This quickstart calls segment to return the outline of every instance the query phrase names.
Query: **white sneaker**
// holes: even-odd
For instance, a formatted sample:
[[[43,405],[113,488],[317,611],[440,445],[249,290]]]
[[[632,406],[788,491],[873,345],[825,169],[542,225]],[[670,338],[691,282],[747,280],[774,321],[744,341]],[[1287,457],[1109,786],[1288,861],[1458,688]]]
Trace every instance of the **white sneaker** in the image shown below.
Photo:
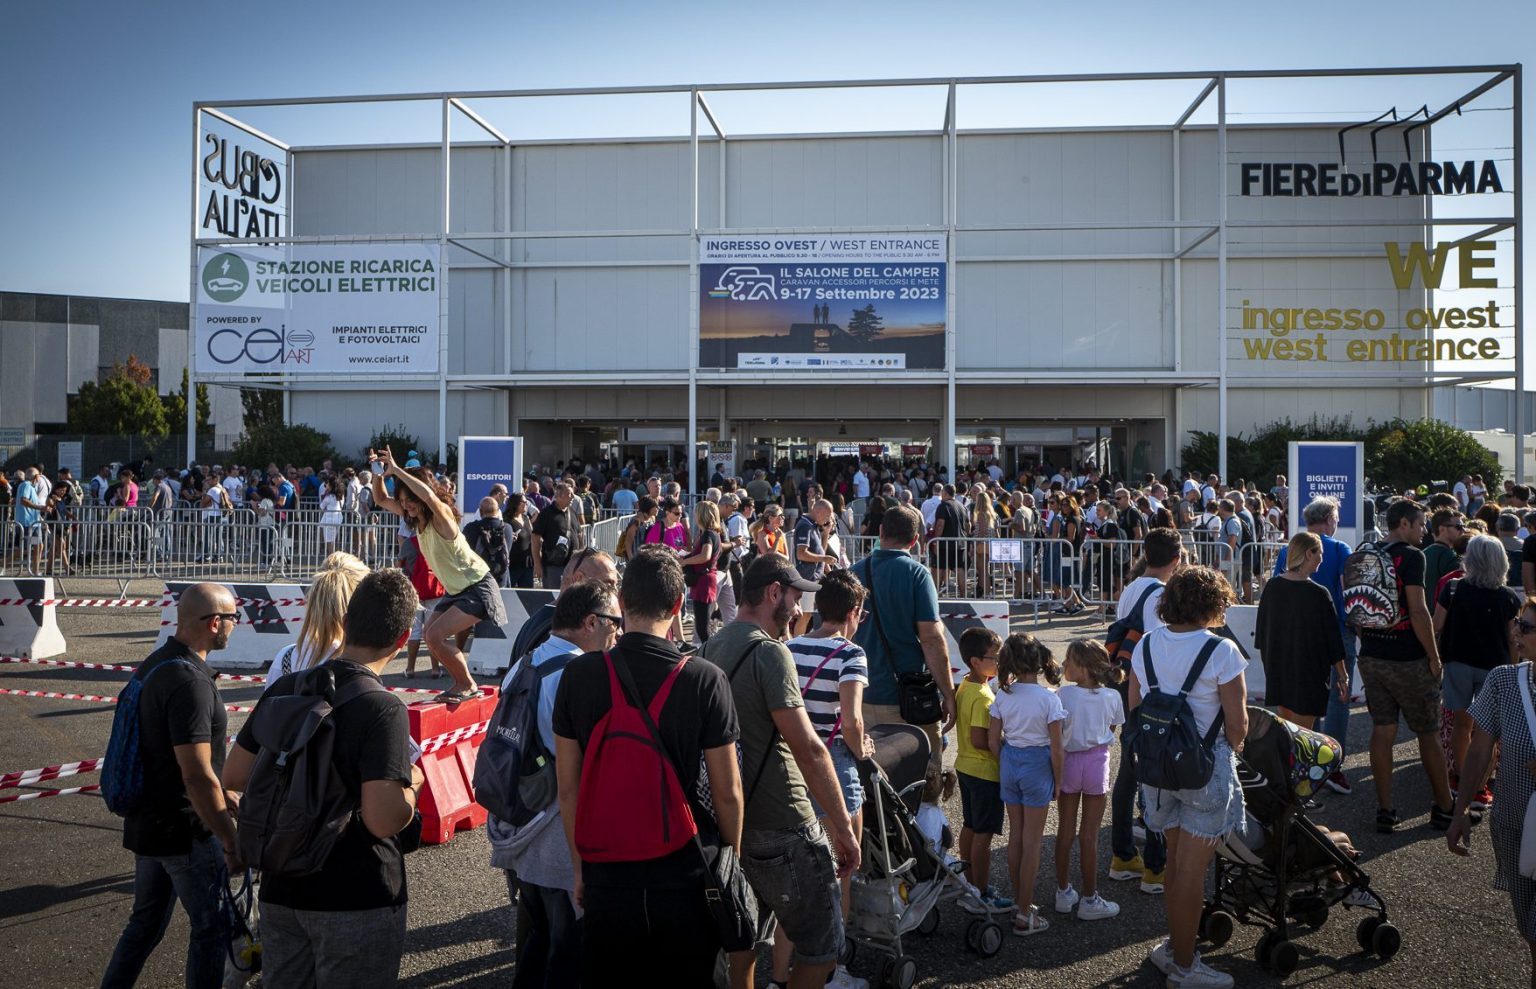
[[[845,967],[838,965],[831,978],[827,981],[826,985],[835,989],[870,989],[868,980],[853,976]]]
[[[1232,976],[1216,970],[1205,964],[1197,953],[1190,969],[1184,970],[1177,967],[1166,976],[1166,986],[1170,989],[1232,989],[1235,983]]]
[[[1079,901],[1080,896],[1073,886],[1069,885],[1066,889],[1058,888],[1055,892],[1055,911],[1060,914],[1070,914]]]
[[[1364,889],[1354,889],[1342,901],[1346,906],[1368,908],[1373,908],[1377,905],[1374,897]]]
[[[1096,893],[1082,900],[1078,908],[1078,919],[1087,921],[1109,919],[1117,916],[1120,911],[1119,905],[1110,901],[1106,901],[1100,894]]]
[[[1165,937],[1149,952],[1148,961],[1165,976],[1170,975],[1177,969],[1171,951],[1171,941]]]

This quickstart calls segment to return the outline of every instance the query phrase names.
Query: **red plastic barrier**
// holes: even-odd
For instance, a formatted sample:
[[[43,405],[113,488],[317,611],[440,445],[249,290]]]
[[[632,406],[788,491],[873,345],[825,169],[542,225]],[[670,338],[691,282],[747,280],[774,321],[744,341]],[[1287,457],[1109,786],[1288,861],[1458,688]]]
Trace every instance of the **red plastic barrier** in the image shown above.
[[[417,804],[423,819],[422,842],[429,844],[447,843],[457,831],[478,828],[486,823],[487,811],[474,802],[472,784],[477,751],[485,736],[480,733],[423,755],[420,764],[425,781]],[[481,687],[482,697],[453,706],[434,702],[419,702],[407,706],[411,736],[417,743],[489,720],[498,702],[498,687]]]

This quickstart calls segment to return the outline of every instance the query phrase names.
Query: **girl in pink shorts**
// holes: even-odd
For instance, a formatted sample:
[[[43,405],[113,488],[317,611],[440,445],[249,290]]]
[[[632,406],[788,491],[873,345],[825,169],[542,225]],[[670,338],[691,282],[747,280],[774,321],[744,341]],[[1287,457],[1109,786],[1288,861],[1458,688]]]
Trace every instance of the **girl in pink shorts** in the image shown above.
[[[1058,808],[1059,827],[1055,858],[1057,885],[1055,908],[1058,913],[1070,915],[1075,905],[1080,920],[1110,919],[1119,913],[1119,905],[1104,899],[1097,892],[1097,848],[1109,785],[1109,749],[1115,738],[1115,729],[1125,721],[1121,699],[1114,686],[1125,676],[1123,670],[1113,663],[1102,641],[1078,638],[1069,645],[1063,672],[1068,683],[1058,690],[1058,697],[1068,716],[1063,736],[1065,750]],[[1074,833],[1079,847],[1082,894],[1075,890],[1068,879]]]

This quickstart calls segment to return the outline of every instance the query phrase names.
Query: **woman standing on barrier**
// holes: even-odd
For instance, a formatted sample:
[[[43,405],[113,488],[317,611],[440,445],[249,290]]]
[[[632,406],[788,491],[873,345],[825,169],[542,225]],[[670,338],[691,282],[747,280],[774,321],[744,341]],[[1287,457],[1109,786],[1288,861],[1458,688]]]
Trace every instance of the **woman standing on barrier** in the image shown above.
[[[1350,679],[1346,671],[1344,645],[1336,610],[1328,589],[1310,579],[1323,562],[1323,544],[1316,534],[1303,530],[1290,539],[1286,552],[1287,569],[1275,580],[1267,584],[1259,600],[1254,641],[1261,653],[1265,672],[1265,704],[1276,709],[1281,718],[1310,730],[1327,712],[1330,668],[1343,698],[1346,702]]]
[[[286,646],[275,655],[263,691],[283,676],[313,667],[331,658],[339,652],[342,646],[344,621],[348,603],[357,586],[371,572],[361,559],[347,553],[333,553],[324,560],[305,593],[305,615],[296,641]]]
[[[382,463],[386,474],[373,473],[372,481],[375,504],[400,516],[418,538],[420,551],[446,590],[422,630],[430,652],[453,677],[453,685],[439,694],[437,699],[452,706],[481,695],[455,638],[485,619],[503,626],[507,620],[500,593],[486,563],[474,551],[458,528],[458,511],[446,488],[409,473],[397,464],[389,448],[370,452],[370,462]],[[383,485],[385,474],[396,480],[396,496],[390,498]]]

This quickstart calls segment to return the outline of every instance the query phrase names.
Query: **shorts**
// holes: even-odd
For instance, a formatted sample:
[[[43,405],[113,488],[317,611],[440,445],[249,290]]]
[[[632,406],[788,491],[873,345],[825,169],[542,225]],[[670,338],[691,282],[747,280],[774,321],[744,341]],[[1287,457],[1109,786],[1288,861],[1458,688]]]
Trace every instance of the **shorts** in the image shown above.
[[[801,827],[783,830],[743,830],[741,842],[741,865],[757,898],[762,915],[759,943],[765,943],[774,918],[795,946],[794,962],[815,965],[834,963],[843,947],[844,934],[841,907],[841,890],[830,845],[821,824],[815,822]]]
[[[1083,751],[1067,751],[1064,756],[1061,789],[1063,793],[1103,796],[1109,791],[1109,746],[1105,744]]]
[[[488,573],[482,579],[457,594],[449,594],[439,599],[434,607],[434,612],[441,612],[454,608],[483,621],[490,621],[498,625],[506,625],[508,621],[501,595],[494,576]]]
[[[827,743],[827,748],[833,762],[836,778],[840,787],[845,807],[850,817],[861,809],[865,796],[856,761],[843,739],[839,735]],[[812,796],[811,802],[817,818],[824,817],[825,813]]]
[[[1420,735],[1439,731],[1442,694],[1440,679],[1430,675],[1428,657],[1405,661],[1392,661],[1363,656],[1358,659],[1358,667],[1365,693],[1368,710],[1374,726],[1396,726],[1400,716],[1412,733]]]
[[[1005,804],[1029,807],[1047,807],[1055,798],[1055,780],[1051,760],[1050,746],[1019,747],[1004,743],[1000,765],[1000,783],[1001,799]]]
[[[962,802],[962,825],[975,833],[994,835],[1003,833],[1005,812],[999,782],[984,779],[961,772],[957,772]]]
[[[1491,671],[1458,662],[1448,662],[1444,664],[1442,682],[1443,707],[1453,711],[1468,711]]]
[[[432,599],[419,603],[408,637],[408,642],[422,642],[423,630],[426,616],[440,599]]]
[[[1162,789],[1145,784],[1141,786],[1143,817],[1148,829],[1160,834],[1176,828],[1188,835],[1215,842],[1244,827],[1244,802],[1236,771],[1236,759],[1225,737],[1218,737],[1214,746],[1215,765],[1211,778],[1203,788],[1178,790]]]

